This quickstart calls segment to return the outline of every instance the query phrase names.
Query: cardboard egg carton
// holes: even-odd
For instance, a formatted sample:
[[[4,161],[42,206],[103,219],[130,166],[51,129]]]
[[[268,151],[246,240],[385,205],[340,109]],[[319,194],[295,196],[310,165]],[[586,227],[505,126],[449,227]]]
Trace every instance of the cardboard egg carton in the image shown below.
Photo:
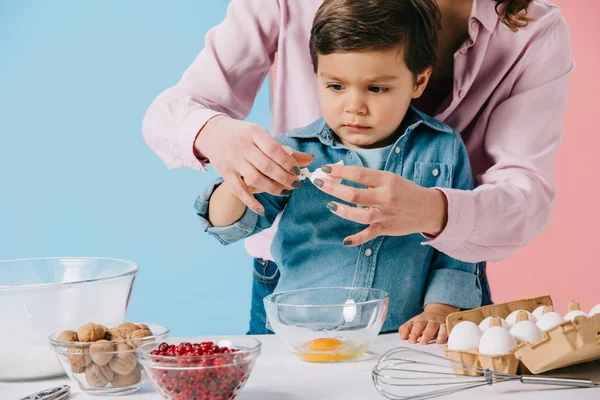
[[[600,313],[589,318],[577,317],[572,321],[567,321],[551,329],[545,333],[543,338],[531,344],[527,343],[522,343],[512,348],[509,354],[500,356],[488,356],[478,353],[477,349],[470,349],[466,351],[458,351],[448,350],[447,346],[442,346],[447,358],[466,364],[495,371],[513,374],[519,372],[523,374],[538,374],[560,368],[600,359]],[[550,295],[535,298],[519,300],[501,304],[495,304],[448,315],[446,321],[449,333],[459,322],[468,321],[478,324],[486,318],[492,316],[497,316],[505,318],[513,311],[524,310],[531,312],[540,306],[553,306]],[[480,375],[479,370],[463,367],[457,363],[454,366],[454,373],[460,375]]]

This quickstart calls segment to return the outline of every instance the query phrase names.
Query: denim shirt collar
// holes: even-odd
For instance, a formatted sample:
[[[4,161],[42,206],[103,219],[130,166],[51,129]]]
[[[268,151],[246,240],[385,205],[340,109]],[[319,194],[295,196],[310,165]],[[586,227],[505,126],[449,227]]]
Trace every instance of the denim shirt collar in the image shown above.
[[[335,134],[322,117],[306,127],[290,131],[287,136],[294,138],[318,138],[324,145],[334,147],[336,143]],[[421,112],[412,106],[410,106],[403,121],[402,125],[406,126],[405,132],[412,131],[422,124],[440,133],[453,133],[451,128],[439,121]]]

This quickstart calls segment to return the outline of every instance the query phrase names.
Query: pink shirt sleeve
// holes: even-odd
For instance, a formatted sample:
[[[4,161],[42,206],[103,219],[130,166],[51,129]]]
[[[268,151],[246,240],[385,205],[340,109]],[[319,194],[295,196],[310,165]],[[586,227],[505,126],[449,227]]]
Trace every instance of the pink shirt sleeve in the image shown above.
[[[574,66],[571,50],[570,37],[565,21],[560,17],[557,21],[535,38],[520,65],[520,71],[510,97],[495,108],[490,117],[485,140],[485,149],[493,164],[488,170],[477,179],[479,186],[473,191],[444,189],[448,202],[448,221],[445,230],[438,236],[424,243],[430,245],[454,258],[470,262],[504,260],[536,237],[548,226],[555,201],[555,190],[552,179],[555,157],[563,136],[563,116],[567,105],[569,78]]]
[[[205,47],[175,86],[166,90],[155,99],[145,115],[142,128],[144,137],[148,145],[153,149],[169,168],[178,168],[189,167],[199,169],[204,169],[203,163],[193,154],[193,143],[198,133],[210,118],[220,114],[225,114],[237,119],[244,119],[249,114],[255,98],[272,64],[279,36],[280,9],[278,0],[231,0],[225,20],[206,34]]]

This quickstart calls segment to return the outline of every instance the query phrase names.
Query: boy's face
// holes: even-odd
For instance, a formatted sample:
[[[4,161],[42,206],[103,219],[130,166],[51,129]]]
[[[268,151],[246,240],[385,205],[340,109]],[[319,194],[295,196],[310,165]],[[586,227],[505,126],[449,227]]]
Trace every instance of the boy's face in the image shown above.
[[[402,121],[412,99],[420,96],[425,88],[431,72],[430,68],[415,78],[404,62],[403,51],[394,49],[384,51],[338,52],[327,55],[318,54],[318,66],[317,75],[321,110],[326,121],[339,138],[342,144],[351,148],[359,148],[382,147],[393,143],[397,137],[394,133]]]

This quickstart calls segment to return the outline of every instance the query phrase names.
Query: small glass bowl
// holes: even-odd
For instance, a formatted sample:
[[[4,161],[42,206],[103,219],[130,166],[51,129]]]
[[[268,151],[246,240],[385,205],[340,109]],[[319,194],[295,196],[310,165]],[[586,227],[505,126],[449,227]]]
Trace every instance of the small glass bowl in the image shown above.
[[[379,333],[384,323],[387,314],[389,299],[388,292],[378,289],[355,287],[327,287],[295,290],[278,293],[265,297],[264,302],[270,327],[275,333],[297,357],[308,362],[342,362],[356,359],[362,356]]]
[[[154,335],[137,339],[95,342],[72,342],[56,340],[60,332],[52,333],[49,338],[50,344],[57,356],[60,363],[69,377],[77,382],[80,388],[87,394],[104,396],[129,394],[137,392],[146,380],[146,376],[139,362],[136,349],[143,344],[154,343],[166,340],[170,333],[169,329],[163,326],[154,324],[146,324]],[[120,324],[102,324],[108,328],[116,327]]]
[[[183,400],[199,398],[203,400],[234,399],[245,385],[251,373],[256,360],[261,351],[261,344],[258,340],[247,337],[215,337],[210,340],[219,346],[237,350],[233,353],[229,353],[199,356],[162,356],[149,354],[158,348],[159,343],[151,343],[140,346],[137,350],[139,360],[157,391],[167,400]],[[177,345],[185,341],[182,339],[172,338],[165,343]]]

